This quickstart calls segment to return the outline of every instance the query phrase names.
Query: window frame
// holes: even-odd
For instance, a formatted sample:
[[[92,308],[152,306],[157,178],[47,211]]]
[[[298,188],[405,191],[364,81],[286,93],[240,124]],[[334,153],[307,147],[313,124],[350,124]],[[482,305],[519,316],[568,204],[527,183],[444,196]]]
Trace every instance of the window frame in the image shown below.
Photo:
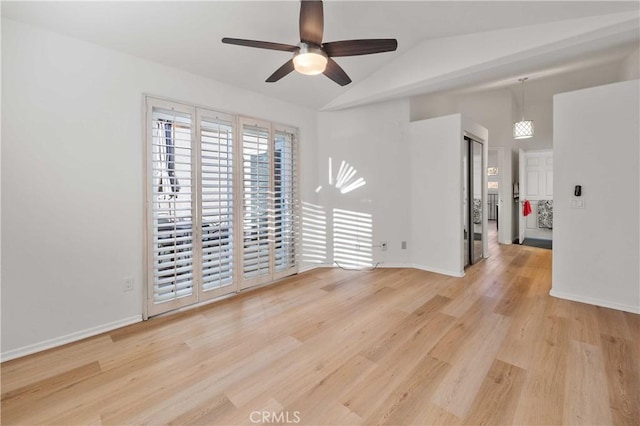
[[[238,294],[246,289],[271,284],[280,279],[298,273],[299,269],[301,241],[299,190],[300,192],[299,131],[296,127],[216,110],[147,94],[143,94],[143,226],[143,318],[147,319],[152,316],[185,308],[196,306]],[[189,115],[191,119],[191,174],[194,187],[191,201],[193,227],[192,238],[194,247],[192,264],[193,274],[192,295],[165,302],[154,304],[153,275],[153,210],[153,172],[152,147],[153,133],[152,120],[154,108],[172,110]],[[286,132],[292,134],[293,180],[294,201],[293,205],[294,229],[293,249],[295,255],[294,266],[275,274],[275,259],[274,229],[270,226],[269,236],[269,275],[256,281],[243,279],[243,183],[242,122],[263,124],[268,130],[269,162],[269,193],[274,194],[274,182],[275,170],[274,166],[275,138],[276,132]],[[198,266],[202,261],[202,231],[201,227],[202,201],[202,165],[201,161],[202,141],[201,122],[204,117],[221,119],[230,123],[232,127],[233,179],[233,277],[231,285],[212,290],[204,291],[202,287],[202,265]],[[273,211],[274,199],[273,194],[269,201],[270,225],[276,222]]]

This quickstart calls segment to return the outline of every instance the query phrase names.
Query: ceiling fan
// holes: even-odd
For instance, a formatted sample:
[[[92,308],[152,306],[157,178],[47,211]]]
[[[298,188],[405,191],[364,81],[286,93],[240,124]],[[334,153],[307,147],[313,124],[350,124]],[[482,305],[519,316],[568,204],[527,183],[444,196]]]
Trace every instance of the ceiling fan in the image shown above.
[[[299,23],[300,41],[297,45],[223,37],[222,42],[229,44],[266,49],[293,52],[293,58],[288,61],[267,78],[265,82],[276,82],[294,70],[307,75],[316,75],[322,73],[340,85],[345,86],[352,81],[346,73],[332,58],[337,57],[364,55],[397,50],[397,39],[371,39],[347,40],[323,43],[323,30],[324,22],[322,1],[301,0]]]

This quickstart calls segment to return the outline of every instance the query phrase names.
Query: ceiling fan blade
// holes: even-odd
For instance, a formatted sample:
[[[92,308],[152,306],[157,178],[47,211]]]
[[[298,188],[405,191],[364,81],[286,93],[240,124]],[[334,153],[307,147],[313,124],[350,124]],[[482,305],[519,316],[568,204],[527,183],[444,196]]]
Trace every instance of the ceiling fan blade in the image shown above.
[[[266,82],[276,82],[290,73],[294,70],[294,66],[292,58],[278,69],[269,77],[266,80]]]
[[[360,40],[348,40],[325,43],[322,47],[329,57],[338,57],[364,55],[392,51],[396,51],[398,43],[396,39],[364,39]]]
[[[343,69],[332,59],[328,57],[328,62],[324,74],[325,75],[332,80],[342,86],[348,85],[352,81]]]
[[[300,38],[302,42],[306,42],[320,46],[322,42],[324,21],[323,14],[323,6],[322,1],[310,0],[302,0],[301,5],[299,21]]]
[[[269,42],[242,39],[232,38],[228,38],[226,37],[222,39],[223,43],[243,46],[273,50],[286,51],[291,52],[295,52],[298,48],[297,46],[285,44]]]

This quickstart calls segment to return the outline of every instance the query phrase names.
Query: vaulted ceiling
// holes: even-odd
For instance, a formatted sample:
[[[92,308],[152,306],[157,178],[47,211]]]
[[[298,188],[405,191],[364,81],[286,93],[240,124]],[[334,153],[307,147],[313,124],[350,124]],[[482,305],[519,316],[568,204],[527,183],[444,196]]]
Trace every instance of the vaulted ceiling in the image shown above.
[[[569,69],[577,64],[616,59],[630,51],[628,46],[637,43],[637,23],[628,22],[638,15],[638,2],[586,1],[515,2],[345,1],[324,1],[325,41],[364,38],[397,38],[399,45],[397,52],[335,59],[354,80],[349,86],[340,87],[324,76],[304,76],[294,72],[275,84],[263,82],[271,73],[290,58],[290,53],[225,45],[219,41],[225,36],[296,44],[298,40],[298,21],[299,5],[298,1],[126,2],[18,2],[2,1],[2,13],[4,17],[40,27],[223,82],[314,109],[345,107],[396,96],[409,95],[462,86],[499,84],[524,71],[541,73],[553,69]],[[565,26],[578,28],[584,22],[593,22],[594,28],[587,27],[580,33],[563,32],[555,42],[555,57],[549,50],[538,52],[544,44],[524,46],[529,49],[539,49],[525,61],[519,56],[518,46],[507,46],[506,51],[520,66],[506,66],[503,56],[499,56],[505,65],[499,70],[494,67],[462,67],[469,71],[465,77],[451,70],[440,77],[420,73],[427,67],[440,67],[452,58],[473,53],[453,48],[464,36],[475,37],[479,33],[494,33],[494,42],[502,37],[496,30],[505,30],[504,35],[517,34],[506,30],[524,27],[538,29],[538,33]],[[455,41],[447,55],[433,55],[431,66],[427,56],[433,53],[426,47],[440,44]],[[622,18],[610,20],[608,25],[595,25],[600,20],[588,18],[614,14]],[[398,82],[409,75],[417,81]],[[566,55],[566,49],[574,48],[574,55]],[[614,29],[625,23],[624,31]],[[535,37],[536,32],[529,31],[528,37]],[[514,38],[513,45],[522,42]]]

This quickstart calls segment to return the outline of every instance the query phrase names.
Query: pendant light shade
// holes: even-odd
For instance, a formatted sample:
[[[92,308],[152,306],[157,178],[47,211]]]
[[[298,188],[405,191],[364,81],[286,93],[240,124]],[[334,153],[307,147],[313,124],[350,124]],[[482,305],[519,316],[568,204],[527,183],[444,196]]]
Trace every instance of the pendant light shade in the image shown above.
[[[514,123],[513,134],[515,139],[522,139],[531,138],[533,135],[534,129],[533,125],[533,121],[529,120],[525,120]]]
[[[524,82],[528,79],[527,77],[519,79],[522,89],[522,117],[521,121],[515,122],[513,126],[513,133],[514,139],[521,139],[532,138],[534,131],[534,126],[532,120],[525,120],[524,115],[525,100],[524,95]]]

